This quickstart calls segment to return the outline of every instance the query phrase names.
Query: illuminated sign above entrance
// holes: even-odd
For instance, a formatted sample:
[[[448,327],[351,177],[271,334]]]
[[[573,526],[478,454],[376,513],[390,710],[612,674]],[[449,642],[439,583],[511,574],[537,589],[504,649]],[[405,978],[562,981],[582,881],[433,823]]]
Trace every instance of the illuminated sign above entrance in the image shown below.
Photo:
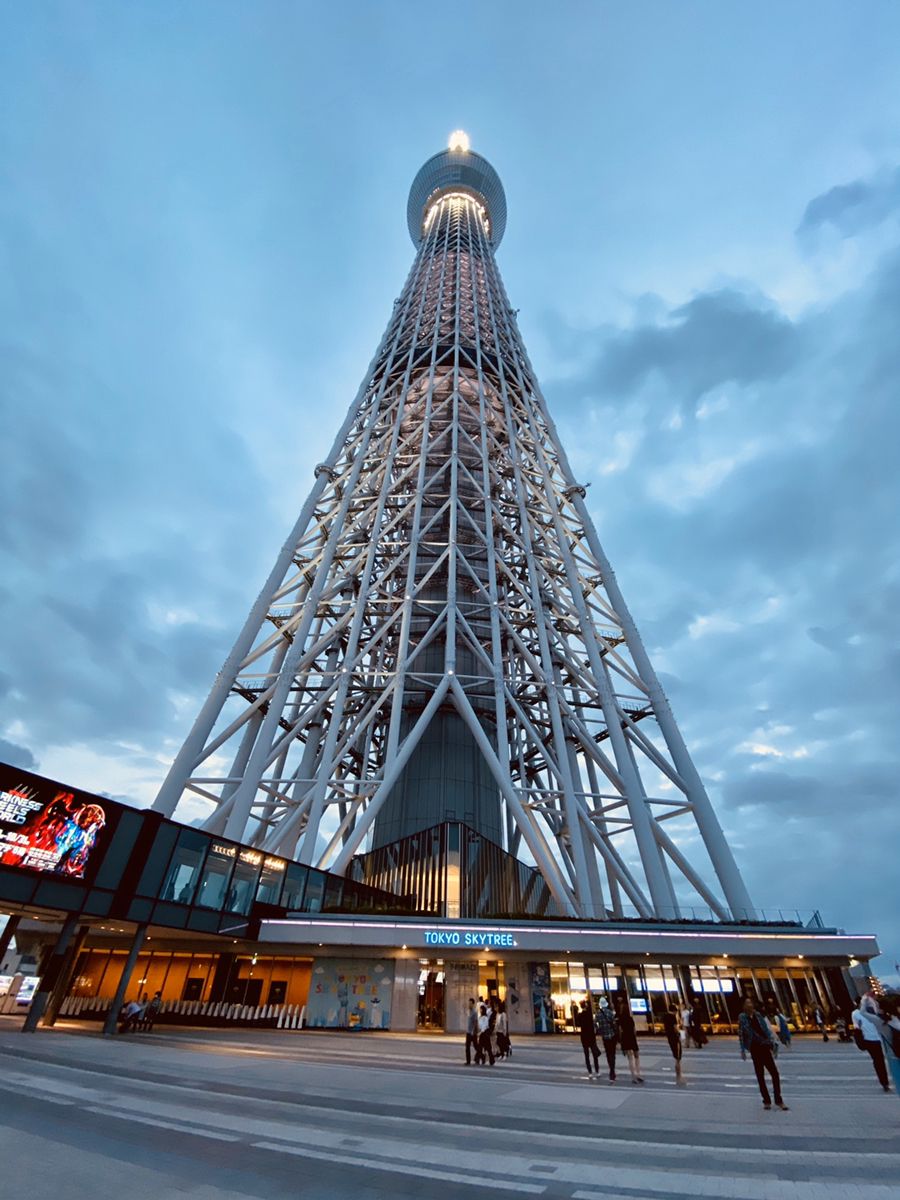
[[[432,946],[460,946],[482,948],[514,948],[517,944],[512,933],[476,930],[426,930],[423,936],[425,945]]]

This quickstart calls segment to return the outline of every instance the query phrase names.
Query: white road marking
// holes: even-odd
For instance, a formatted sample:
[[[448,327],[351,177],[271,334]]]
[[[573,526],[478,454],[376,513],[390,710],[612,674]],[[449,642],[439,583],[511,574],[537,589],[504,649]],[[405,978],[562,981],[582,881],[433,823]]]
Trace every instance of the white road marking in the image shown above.
[[[262,1141],[251,1143],[255,1148],[357,1166],[389,1173],[397,1173],[449,1182],[466,1184],[481,1189],[490,1189],[537,1195],[547,1192],[546,1186],[527,1183],[523,1181],[505,1181],[486,1178],[478,1174],[464,1175],[452,1172],[432,1170],[419,1165],[386,1162],[363,1157],[353,1157],[332,1152],[321,1152],[310,1148],[271,1142]]]
[[[157,1118],[136,1114],[130,1111],[122,1111],[121,1108],[111,1109],[95,1105],[85,1106],[85,1110],[106,1117],[117,1117],[124,1120],[167,1129],[194,1136],[198,1136],[222,1141],[233,1142],[240,1140],[238,1136],[233,1134],[226,1134],[192,1125],[167,1121]]]

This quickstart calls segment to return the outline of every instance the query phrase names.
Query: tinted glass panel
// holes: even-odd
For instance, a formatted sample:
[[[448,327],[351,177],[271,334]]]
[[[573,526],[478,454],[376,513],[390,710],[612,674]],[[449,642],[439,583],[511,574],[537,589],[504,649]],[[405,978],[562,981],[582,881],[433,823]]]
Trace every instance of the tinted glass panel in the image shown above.
[[[167,903],[159,903],[155,906],[154,921],[159,924],[183,928],[186,924],[189,913],[188,909],[177,904]]]
[[[326,877],[324,873],[314,869],[310,869],[306,892],[303,907],[304,911],[316,912],[321,910],[324,897],[324,890]]]
[[[340,876],[328,875],[326,878],[326,885],[323,909],[327,911],[334,911],[340,907],[341,903],[343,888],[343,880]]]
[[[156,896],[160,890],[163,877],[179,832],[179,826],[166,823],[160,829],[155,838],[137,888],[137,894],[145,896]]]
[[[205,864],[196,901],[197,905],[212,909],[222,909],[225,905],[232,873],[238,853],[238,847],[213,839]]]
[[[152,908],[152,901],[144,899],[136,899],[131,902],[128,911],[129,919],[141,922],[148,921]]]
[[[256,896],[257,901],[268,904],[277,905],[279,902],[282,888],[285,878],[287,864],[285,860],[266,855],[264,861]]]
[[[295,911],[301,911],[303,907],[304,892],[308,874],[308,867],[297,864],[292,864],[287,867],[284,889],[281,902],[284,908]]]
[[[36,904],[73,911],[80,911],[87,892],[76,885],[46,881],[39,884],[34,900]]]
[[[101,916],[105,916],[109,913],[113,896],[113,893],[109,892],[93,890],[90,894],[87,901],[84,906],[84,912]]]
[[[183,830],[180,835],[169,865],[162,891],[162,899],[184,904],[191,904],[197,886],[205,854],[211,840],[207,836],[195,830]]]
[[[96,886],[115,889],[119,884],[145,818],[143,813],[126,811],[121,812],[116,831],[104,856],[94,881]]]
[[[263,857],[261,852],[249,849],[242,849],[239,854],[235,867],[231,885],[228,891],[226,909],[230,912],[245,914],[249,911],[255,895],[256,887],[262,865]]]

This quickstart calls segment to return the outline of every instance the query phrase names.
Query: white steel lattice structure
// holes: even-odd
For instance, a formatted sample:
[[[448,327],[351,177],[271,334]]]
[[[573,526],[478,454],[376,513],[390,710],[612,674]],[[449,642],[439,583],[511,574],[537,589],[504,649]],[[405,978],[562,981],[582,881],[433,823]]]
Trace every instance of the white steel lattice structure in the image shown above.
[[[633,907],[645,918],[675,917],[698,898],[723,920],[752,916],[750,900],[728,845],[609,565],[539,389],[494,259],[507,217],[502,184],[490,164],[466,148],[436,154],[420,171],[411,190],[408,218],[417,254],[380,346],[296,523],[159,794],[155,807],[170,816],[184,795],[209,802],[208,830],[341,873],[357,852],[451,816],[469,823],[513,854],[531,856],[561,908],[575,917],[612,918]]]

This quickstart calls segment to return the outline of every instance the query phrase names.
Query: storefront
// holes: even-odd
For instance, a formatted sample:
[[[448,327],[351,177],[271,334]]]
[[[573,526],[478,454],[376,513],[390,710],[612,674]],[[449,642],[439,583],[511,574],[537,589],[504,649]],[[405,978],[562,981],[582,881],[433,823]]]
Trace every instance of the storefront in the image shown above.
[[[438,926],[407,919],[347,918],[308,918],[262,921],[259,945],[285,950],[311,946],[317,968],[334,962],[349,982],[380,976],[383,988],[381,1029],[457,1033],[464,1031],[469,998],[504,1002],[512,1031],[521,1034],[556,1034],[574,1031],[573,1012],[587,996],[596,1007],[601,997],[626,1001],[641,1032],[661,1033],[661,1014],[667,1006],[699,1006],[703,1022],[710,1034],[733,1032],[744,996],[774,1000],[799,1030],[810,1027],[815,1005],[835,1013],[850,1004],[855,991],[847,973],[850,965],[875,952],[874,939],[823,931],[751,928],[690,928],[541,925],[535,923],[458,925],[448,921]],[[339,1005],[328,1024],[354,1028]],[[392,981],[389,1004],[386,1000],[388,979]]]

